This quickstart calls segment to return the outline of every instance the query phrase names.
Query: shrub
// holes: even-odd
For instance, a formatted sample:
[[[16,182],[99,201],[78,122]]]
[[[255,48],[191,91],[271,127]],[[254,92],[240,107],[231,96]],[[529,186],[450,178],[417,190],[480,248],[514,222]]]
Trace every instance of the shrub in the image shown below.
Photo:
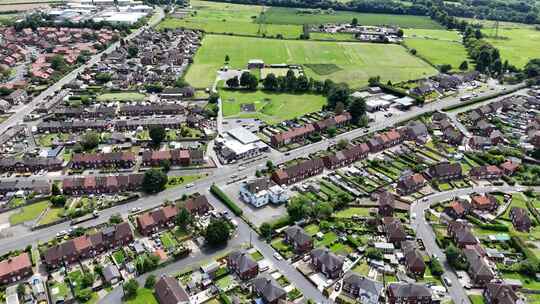
[[[210,189],[211,193],[213,194],[232,211],[235,215],[240,216],[244,213],[243,212],[242,209],[235,204],[219,187],[214,184],[213,184]]]

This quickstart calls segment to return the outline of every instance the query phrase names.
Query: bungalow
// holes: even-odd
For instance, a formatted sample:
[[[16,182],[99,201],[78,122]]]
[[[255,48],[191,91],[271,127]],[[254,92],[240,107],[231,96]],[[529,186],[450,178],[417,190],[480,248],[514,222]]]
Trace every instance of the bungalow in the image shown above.
[[[471,203],[466,200],[455,200],[451,202],[449,206],[444,209],[446,214],[448,214],[451,218],[455,219],[459,219],[464,217],[469,214],[472,208],[472,207]]]
[[[494,279],[495,274],[486,261],[475,249],[464,249],[463,254],[469,265],[468,269],[468,273],[472,281],[475,285],[482,286]]]
[[[277,185],[271,180],[267,178],[260,178],[249,182],[243,183],[240,188],[240,196],[244,202],[248,203],[256,207],[261,207],[269,203],[278,204],[286,202],[289,198],[288,194],[281,186]]]
[[[474,209],[478,210],[491,212],[496,210],[497,209],[499,204],[498,203],[496,197],[490,194],[485,194],[483,195],[472,195],[471,198],[471,202]]]
[[[530,231],[531,223],[531,219],[529,218],[527,210],[517,207],[512,207],[510,211],[510,218],[512,222],[515,229],[522,232],[528,232]]]
[[[390,217],[393,215],[393,211],[395,206],[394,195],[389,192],[385,190],[381,192],[380,193],[378,197],[378,212],[379,216],[384,217]]]
[[[159,304],[187,304],[192,303],[189,296],[182,286],[181,286],[176,278],[163,275],[156,283],[155,286],[155,295],[157,300]]]
[[[283,289],[280,286],[270,275],[261,275],[253,280],[252,287],[254,293],[261,297],[263,304],[277,304],[281,301],[286,300],[287,292]]]
[[[29,256],[27,252],[24,252],[14,257],[10,257],[0,262],[0,284],[5,285],[19,281],[33,274],[32,265]]]
[[[471,178],[478,180],[486,179],[490,180],[494,179],[498,179],[502,177],[503,173],[503,171],[496,166],[492,165],[483,165],[485,166],[480,166],[474,167],[470,170],[469,174]]]
[[[383,290],[383,284],[377,281],[375,281],[359,275],[353,272],[347,272],[343,279],[343,285],[342,289],[348,296],[353,298],[357,300],[357,302],[367,304],[378,304],[381,294]]]
[[[285,236],[283,241],[291,245],[296,253],[301,254],[313,249],[313,241],[311,236],[304,231],[305,230],[296,225],[289,227],[283,232]]]
[[[448,235],[453,238],[455,242],[459,248],[463,248],[468,245],[475,245],[479,243],[478,239],[474,236],[470,228],[467,223],[459,221],[452,221],[448,224],[447,231]]]
[[[138,216],[137,216],[136,220],[139,232],[143,235],[149,235],[156,232],[160,229],[173,225],[175,219],[178,212],[178,208],[173,205],[168,205],[152,211],[146,212]]]
[[[272,174],[272,178],[277,184],[281,185],[286,184],[286,185],[293,184],[297,182],[305,179],[319,174],[323,172],[324,166],[324,161],[320,158],[313,158],[315,159],[306,160],[299,163],[290,167],[283,169],[278,169]]]
[[[212,208],[206,196],[204,195],[195,195],[186,200],[183,204],[183,207],[187,209],[187,210],[190,214],[195,215],[195,214],[200,216],[204,215],[209,212]]]
[[[463,177],[461,164],[457,163],[442,162],[437,164],[436,164],[427,169],[426,175],[432,180],[436,180],[441,182],[445,182],[453,180],[460,179]]]
[[[418,173],[413,174],[405,176],[402,176],[399,180],[397,184],[397,192],[401,195],[407,195],[415,192],[419,190],[424,187],[426,181],[423,175]]]
[[[405,266],[408,274],[414,277],[419,278],[423,278],[426,268],[423,256],[422,255],[413,241],[405,241],[401,243],[401,247],[404,255]]]
[[[403,303],[412,304],[432,304],[432,294],[429,288],[423,284],[415,283],[392,283],[388,285],[387,292],[387,300],[389,304],[399,304]]]
[[[329,279],[335,279],[339,277],[343,273],[343,269],[344,259],[341,257],[331,252],[326,248],[317,248],[312,250],[310,254],[312,266],[318,271],[320,272]]]
[[[512,287],[512,286],[502,283],[487,283],[485,288],[483,292],[484,300],[485,304],[523,304],[524,302],[518,296]]]
[[[304,140],[316,131],[314,125],[310,123],[300,127],[292,128],[291,130],[275,134],[271,136],[271,145],[276,148],[280,147],[284,145],[287,145],[291,143],[300,142]]]
[[[386,236],[388,242],[395,244],[393,245],[398,245],[402,242],[406,240],[407,235],[399,219],[391,217],[386,217],[382,219],[383,226],[383,230]]]
[[[229,269],[236,273],[239,278],[243,280],[247,280],[252,278],[258,275],[259,271],[258,264],[249,254],[242,250],[237,250],[230,253],[227,258],[227,265]]]

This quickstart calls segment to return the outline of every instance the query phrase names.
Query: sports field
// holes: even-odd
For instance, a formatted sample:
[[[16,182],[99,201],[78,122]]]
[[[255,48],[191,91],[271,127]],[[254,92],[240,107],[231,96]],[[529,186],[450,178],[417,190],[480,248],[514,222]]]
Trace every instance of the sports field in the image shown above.
[[[272,7],[265,12],[266,17],[265,22],[271,24],[296,24],[300,25],[305,24],[346,23],[344,22],[351,22],[352,18],[357,18],[360,25],[396,25],[405,28],[443,29],[443,27],[426,16],[400,15],[384,14],[362,13],[347,11],[333,11],[329,14],[326,10],[312,9],[305,9],[278,7]]]
[[[404,41],[408,48],[417,50],[417,55],[425,59],[434,65],[450,64],[454,70],[457,70],[461,63],[468,58],[467,52],[461,41],[460,35],[456,31],[438,30],[429,30],[420,29],[416,30],[405,30],[405,34],[407,37]],[[468,68],[472,68],[471,64]]]
[[[319,111],[326,102],[326,100],[322,95],[305,94],[268,93],[261,91],[251,92],[224,90],[220,90],[223,110],[223,116],[227,118],[258,118],[270,124],[278,123],[284,120],[291,119],[302,115],[308,113]],[[253,103],[257,111],[251,113],[241,112],[240,104]]]
[[[508,60],[512,64],[519,68],[521,68],[531,59],[540,57],[540,31],[530,27],[525,26],[521,28],[499,28],[499,38],[487,37],[486,40],[499,49],[502,60]],[[482,31],[487,35],[491,35],[492,31],[491,29],[486,29]]]
[[[280,34],[286,38],[298,38],[302,31],[302,27],[298,25],[267,24],[259,30],[259,25],[257,19],[264,6],[246,5],[203,1],[191,1],[192,8],[194,11],[190,16],[183,19],[172,18],[168,18],[159,24],[158,29],[169,28],[176,28],[181,27],[201,29],[207,32],[212,33],[227,34],[231,33],[245,35],[260,36],[264,33],[266,37],[272,37]]]
[[[427,63],[409,54],[402,46],[390,44],[380,44],[337,42],[323,42],[292,40],[281,40],[215,35],[206,35],[201,48],[197,52],[192,65],[187,72],[186,79],[190,84],[196,87],[207,87],[212,84],[216,76],[216,72],[223,64],[224,55],[230,55],[230,68],[245,68],[248,60],[256,58],[264,60],[266,64],[277,63],[304,64],[306,76],[321,80],[330,79],[336,82],[345,82],[354,87],[366,85],[369,77],[374,76],[380,76],[385,81],[390,80],[394,82],[434,75],[438,72]]]

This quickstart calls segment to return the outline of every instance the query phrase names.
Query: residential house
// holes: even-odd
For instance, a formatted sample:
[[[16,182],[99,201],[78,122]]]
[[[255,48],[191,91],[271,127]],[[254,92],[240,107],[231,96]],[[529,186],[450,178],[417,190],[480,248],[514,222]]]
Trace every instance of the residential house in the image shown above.
[[[128,168],[132,167],[135,163],[136,159],[134,154],[130,152],[114,152],[110,153],[75,153],[72,158],[71,163],[71,167],[78,169],[94,168],[107,167]]]
[[[29,255],[26,251],[14,257],[9,257],[0,262],[0,284],[5,285],[17,282],[33,274],[32,264]]]
[[[54,171],[62,170],[63,160],[57,158],[37,157],[27,157],[21,158],[9,157],[5,157],[0,159],[0,172],[36,172],[41,170]]]
[[[378,304],[383,290],[383,284],[380,282],[372,280],[353,272],[347,272],[344,276],[342,285],[343,283],[342,291],[350,297],[357,300],[359,303],[370,304]]]
[[[29,100],[28,95],[25,90],[21,89],[18,89],[9,94],[6,99],[12,103],[13,104],[18,104],[25,103]]]
[[[167,205],[155,210],[144,213],[136,217],[137,226],[140,233],[144,235],[149,235],[156,232],[160,229],[174,225],[174,221],[178,213],[178,208],[174,205]]]
[[[246,252],[242,250],[237,250],[230,253],[227,258],[227,264],[228,268],[234,272],[239,278],[243,280],[247,280],[253,278],[258,275],[259,271],[258,263]]]
[[[507,160],[499,166],[503,172],[504,175],[509,176],[513,175],[518,169],[520,165],[519,164],[519,163],[509,160]]]
[[[253,280],[252,286],[253,292],[257,294],[262,300],[262,304],[277,304],[286,299],[287,293],[284,289],[282,289],[278,283],[269,275],[261,275]]]
[[[96,176],[90,176],[70,178],[65,178],[62,182],[62,189],[64,194],[75,195],[97,193],[115,193],[121,191],[131,191],[138,190],[142,185],[144,174],[138,174],[119,175],[103,177],[99,177],[100,184],[98,185],[96,181]]]
[[[312,264],[315,269],[323,274],[326,278],[331,279],[335,279],[339,277],[343,272],[343,267],[344,259],[341,257],[333,253],[326,248],[316,248],[311,251],[310,255]]]
[[[445,182],[453,180],[460,179],[463,177],[462,168],[460,164],[458,163],[441,162],[441,163],[436,164],[427,169],[426,173],[429,178],[435,180],[442,182]]]
[[[472,136],[469,140],[469,146],[477,150],[482,150],[490,148],[492,146],[491,139],[487,137],[481,136]]]
[[[284,238],[284,242],[288,243],[293,247],[295,252],[299,254],[302,254],[313,249],[313,240],[311,236],[304,231],[300,226],[295,225],[287,228],[284,232],[285,237]]]
[[[466,222],[458,221],[452,221],[448,224],[447,231],[448,235],[451,237],[459,248],[463,248],[468,245],[474,245],[479,244],[478,240],[473,234],[470,227]]]
[[[464,135],[457,129],[453,127],[449,128],[448,128],[443,131],[443,137],[446,142],[452,145],[461,145],[463,141],[464,137]]]
[[[498,179],[502,177],[503,173],[503,171],[496,166],[492,165],[483,165],[485,166],[480,166],[474,167],[470,170],[469,175],[474,179],[478,180],[487,179],[487,180]]]
[[[204,152],[201,150],[175,149],[171,150],[148,150],[143,152],[142,157],[142,166],[162,166],[163,162],[168,161],[173,166],[185,166],[200,165],[204,163]]]
[[[279,133],[272,135],[270,139],[271,141],[271,145],[276,148],[293,143],[304,141],[307,137],[316,132],[315,128],[313,124],[307,124],[300,127],[293,128],[287,131]]]
[[[186,291],[180,285],[177,279],[173,277],[166,276],[162,276],[155,284],[155,295],[157,300],[159,304],[187,304],[191,303],[190,298]]]
[[[193,215],[197,215],[201,216],[204,215],[209,212],[212,208],[206,196],[204,195],[194,195],[189,198],[184,202],[182,206],[187,209],[188,212]]]
[[[401,247],[404,255],[405,268],[407,269],[407,273],[412,276],[418,278],[423,278],[426,268],[423,256],[422,255],[413,241],[405,241],[401,243]]]
[[[482,136],[486,136],[486,137],[490,135],[492,131],[496,129],[495,126],[487,122],[487,121],[483,119],[479,121],[478,121],[474,127],[475,132],[480,135]]]
[[[506,140],[503,133],[500,130],[496,129],[492,131],[491,131],[489,135],[489,139],[490,139],[492,145],[495,146],[500,144],[504,144],[506,141]]]
[[[318,121],[314,123],[315,130],[318,132],[326,131],[330,128],[340,128],[350,123],[350,122],[352,118],[350,114],[351,113],[345,112],[344,113],[337,115]]]
[[[293,184],[297,182],[305,179],[319,174],[323,172],[324,166],[324,161],[320,158],[316,158],[308,160],[302,161],[299,163],[290,167],[283,169],[278,169],[272,174],[272,178],[277,184],[281,185],[286,184],[286,185]]]
[[[400,220],[398,218],[388,217],[382,218],[383,230],[386,236],[388,242],[395,244],[393,245],[398,245],[402,242],[406,240],[407,235],[402,225]]]
[[[471,212],[472,206],[470,202],[466,200],[459,200],[459,199],[451,202],[449,206],[445,208],[445,213],[449,215],[451,218],[455,219],[459,219],[463,218]]]
[[[512,287],[512,286],[502,283],[487,283],[483,292],[484,300],[485,304],[525,304],[525,301],[521,300]]]
[[[287,193],[281,186],[277,185],[271,180],[265,177],[253,180],[242,184],[240,188],[240,196],[244,202],[248,203],[256,207],[261,207],[269,203],[278,204],[286,202],[289,198]]]
[[[389,304],[432,304],[432,294],[429,288],[423,284],[417,283],[390,283],[388,286],[386,291],[387,295],[387,300]]]
[[[484,257],[479,254],[477,250],[473,249],[468,249],[463,249],[463,254],[469,265],[468,269],[468,273],[473,283],[478,286],[482,286],[494,279],[495,275],[493,271],[488,264]]]
[[[393,194],[385,190],[381,192],[380,192],[378,196],[378,212],[379,216],[384,217],[391,217],[393,214],[395,203]]]
[[[415,192],[423,188],[426,182],[426,181],[423,175],[419,173],[417,173],[410,175],[402,176],[397,183],[397,190],[398,194],[403,195],[407,195]]]
[[[529,232],[532,224],[531,220],[528,215],[528,211],[526,209],[518,207],[512,207],[510,211],[510,218],[512,222],[515,229],[522,232]]]
[[[471,198],[471,202],[474,209],[478,210],[491,212],[495,211],[498,207],[498,203],[496,197],[490,194],[486,194],[482,195],[472,195]]]
[[[421,143],[425,143],[427,141],[429,134],[426,125],[421,122],[417,121],[414,121],[410,123],[404,128],[404,134],[407,139],[416,141]]]
[[[367,144],[363,143],[362,144],[356,145],[337,152],[331,155],[327,155],[323,157],[323,161],[327,169],[336,169],[348,165],[366,157],[369,152],[369,148]]]

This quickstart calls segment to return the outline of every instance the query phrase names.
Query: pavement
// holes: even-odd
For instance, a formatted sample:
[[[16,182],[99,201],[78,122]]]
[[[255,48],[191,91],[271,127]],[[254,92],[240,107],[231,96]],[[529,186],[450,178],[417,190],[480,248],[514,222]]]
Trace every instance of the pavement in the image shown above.
[[[412,227],[416,232],[416,237],[422,239],[427,252],[437,257],[443,266],[444,272],[443,276],[448,277],[453,284],[448,287],[448,291],[455,304],[469,304],[471,303],[463,286],[459,284],[459,280],[455,272],[448,263],[445,254],[437,244],[435,239],[435,235],[431,227],[424,217],[424,212],[429,209],[432,204],[453,199],[454,197],[476,193],[485,193],[497,191],[506,193],[513,192],[520,192],[529,189],[536,191],[540,191],[540,187],[510,186],[489,186],[485,187],[476,187],[452,190],[445,192],[439,192],[416,201],[412,204],[410,210]]]

